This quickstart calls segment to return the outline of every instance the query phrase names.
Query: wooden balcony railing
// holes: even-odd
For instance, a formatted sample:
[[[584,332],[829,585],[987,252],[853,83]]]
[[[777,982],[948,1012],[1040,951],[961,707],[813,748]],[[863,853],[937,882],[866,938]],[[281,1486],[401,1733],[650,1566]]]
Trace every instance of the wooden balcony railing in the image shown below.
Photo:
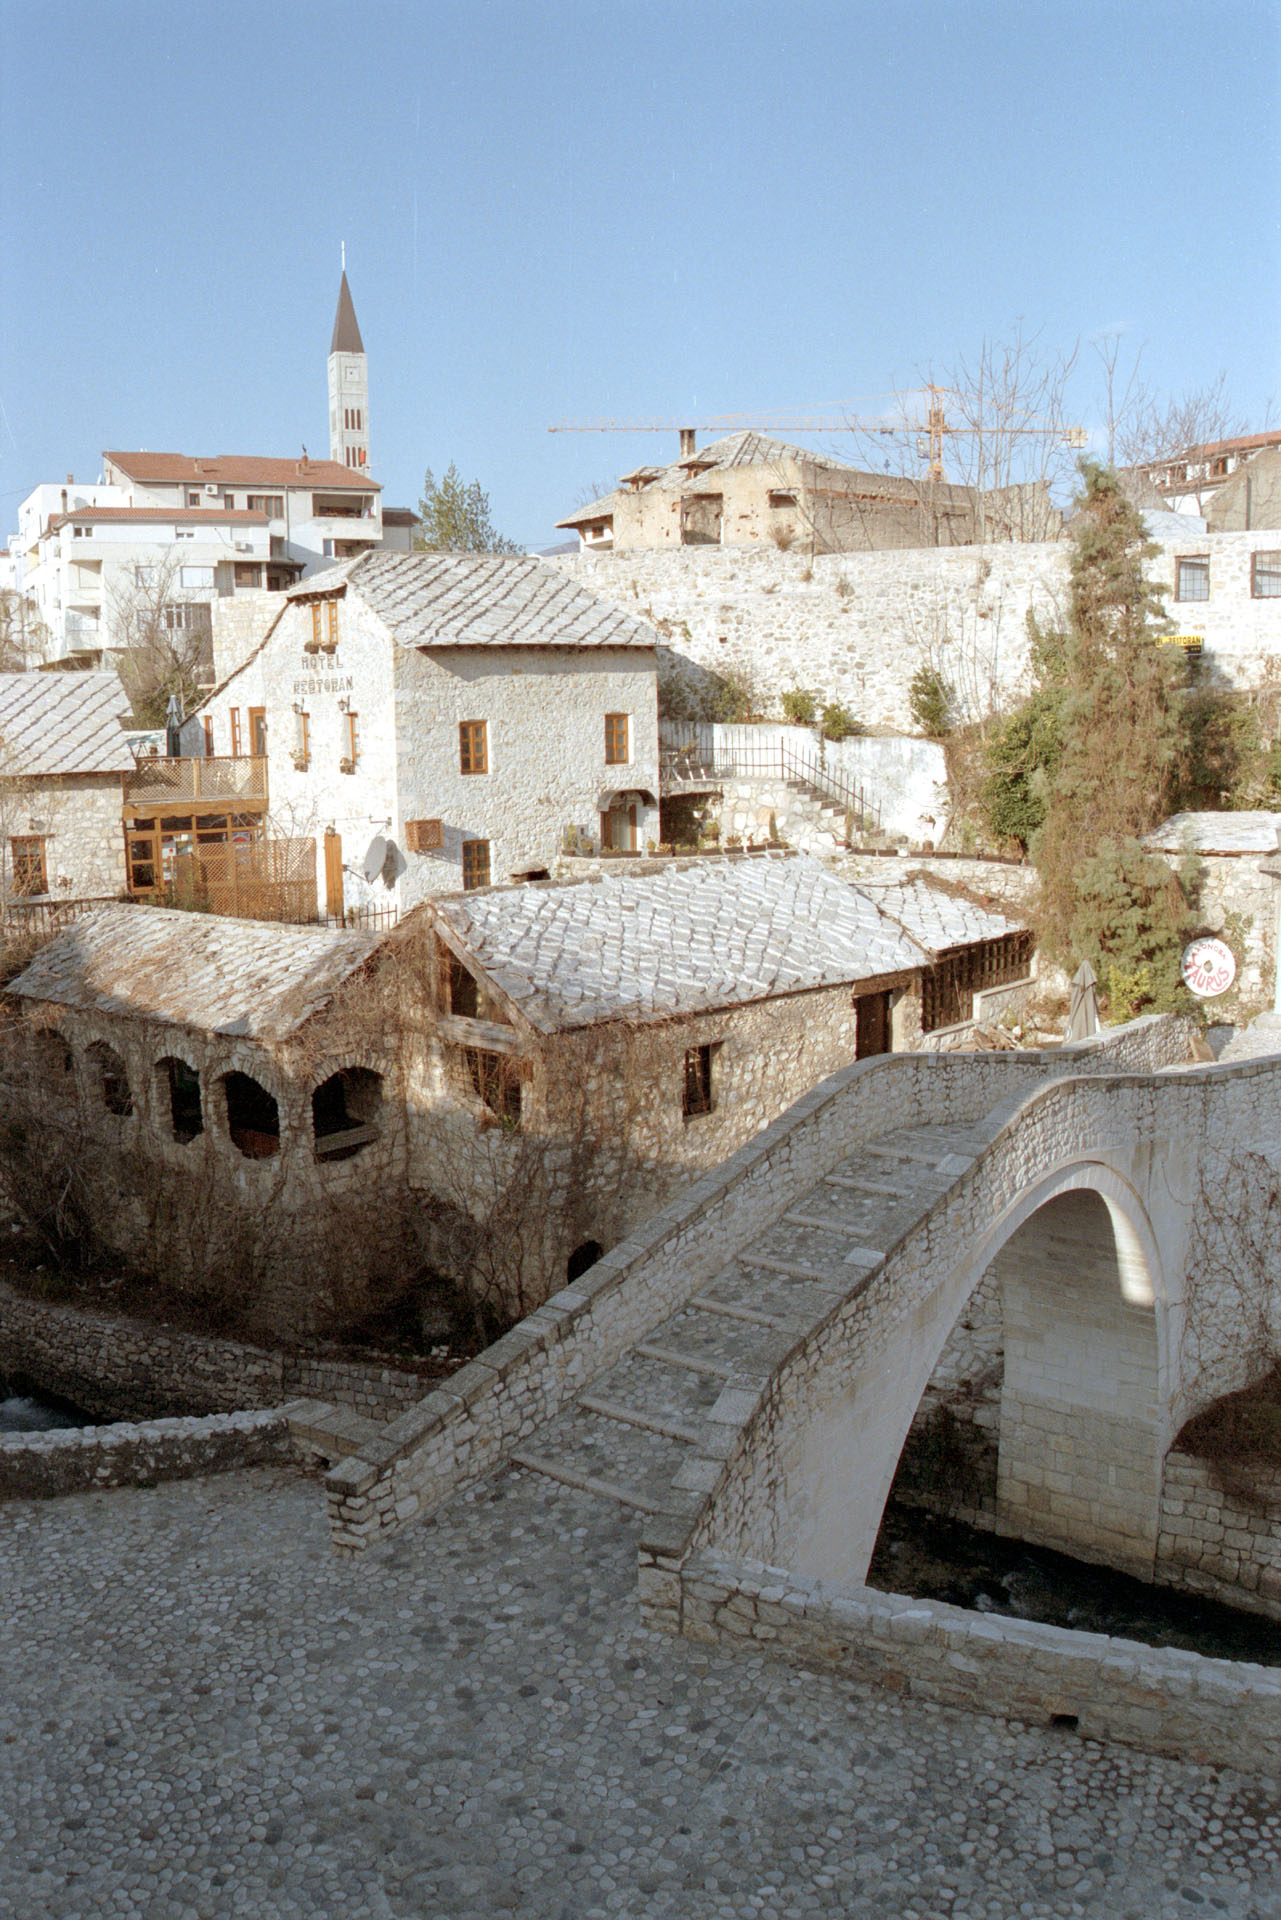
[[[264,755],[144,759],[124,777],[124,804],[132,809],[147,808],[181,810],[182,805],[211,804],[224,807],[266,806],[268,797],[267,762]]]

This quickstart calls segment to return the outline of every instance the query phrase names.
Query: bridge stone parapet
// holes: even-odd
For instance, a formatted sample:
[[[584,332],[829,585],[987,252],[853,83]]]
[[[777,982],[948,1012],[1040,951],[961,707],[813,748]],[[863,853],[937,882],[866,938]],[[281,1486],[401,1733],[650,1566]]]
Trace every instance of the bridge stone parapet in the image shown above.
[[[684,1306],[734,1255],[752,1247],[790,1205],[861,1142],[907,1127],[975,1124],[988,1115],[997,1126],[1048,1078],[1121,1071],[1152,1073],[1186,1059],[1188,1036],[1184,1023],[1166,1017],[1142,1020],[1075,1047],[1041,1054],[891,1056],[855,1064],[833,1076],[575,1281],[384,1431],[378,1441],[333,1468],[326,1480],[332,1539],[338,1551],[355,1552],[433,1507],[513,1454],[584,1389]],[[673,1486],[666,1516],[682,1539],[706,1502],[698,1485]],[[708,1446],[727,1430],[723,1419],[708,1423]],[[708,1454],[718,1475],[726,1455]]]

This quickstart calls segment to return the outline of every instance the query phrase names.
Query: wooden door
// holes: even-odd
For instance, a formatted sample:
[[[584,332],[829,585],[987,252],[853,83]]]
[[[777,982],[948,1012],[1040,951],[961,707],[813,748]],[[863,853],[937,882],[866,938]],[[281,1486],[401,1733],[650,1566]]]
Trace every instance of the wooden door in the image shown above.
[[[890,992],[863,994],[855,999],[856,1025],[856,1059],[862,1059],[892,1052]]]
[[[342,847],[341,836],[335,829],[327,828],[324,835],[324,851],[326,910],[329,915],[341,918],[344,912]]]

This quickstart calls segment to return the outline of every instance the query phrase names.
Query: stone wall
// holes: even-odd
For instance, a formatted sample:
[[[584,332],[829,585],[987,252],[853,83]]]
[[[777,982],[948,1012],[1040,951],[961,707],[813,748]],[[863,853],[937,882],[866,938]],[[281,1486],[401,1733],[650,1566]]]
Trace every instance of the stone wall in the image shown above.
[[[1196,854],[1195,862],[1199,885],[1198,902],[1203,929],[1225,939],[1238,963],[1237,978],[1230,992],[1207,1004],[1213,1019],[1241,1023],[1272,1003],[1275,985],[1277,928],[1281,888],[1263,869],[1278,864],[1276,856]],[[1167,853],[1166,862],[1177,871],[1183,856]]]
[[[8,837],[32,835],[44,839],[48,896],[54,901],[81,898],[111,898],[123,892],[126,883],[121,774],[76,775],[25,780],[4,795],[0,815],[6,870],[9,864]]]
[[[563,556],[552,562],[601,595],[654,620],[672,657],[664,670],[696,693],[705,675],[744,660],[774,700],[791,688],[811,688],[846,705],[867,727],[910,730],[909,684],[920,664],[934,665],[954,686],[963,711],[974,716],[1025,687],[1028,663],[1027,613],[1051,619],[1065,606],[1070,542],[818,555],[719,546]],[[1281,600],[1250,598],[1250,553],[1281,545],[1281,534],[1235,532],[1164,542],[1150,574],[1169,598],[1176,556],[1211,555],[1210,599],[1192,606],[1167,605],[1178,631],[1203,635],[1208,672],[1234,685],[1258,685],[1281,648]]]
[[[381,1363],[368,1363],[266,1348],[27,1296],[0,1284],[0,1372],[22,1376],[99,1418],[136,1420],[271,1408],[299,1397],[333,1399],[371,1419],[389,1419],[417,1401],[426,1387],[416,1374]]]
[[[1281,1619],[1281,1470],[1266,1470],[1252,1465],[1242,1470],[1251,1490],[1249,1499],[1229,1489],[1202,1459],[1173,1450],[1167,1455],[1161,1504],[1155,1578],[1160,1584],[1172,1586]]]
[[[1244,1753],[1265,1773],[1281,1772],[1281,1670],[997,1616],[866,1588],[836,1592],[777,1568],[705,1553],[690,1560],[675,1581],[643,1559],[640,1574],[642,1606],[649,1624],[704,1642],[746,1647],[839,1671],[860,1681],[951,1707],[1070,1729],[1082,1736],[1226,1766],[1239,1766]]]
[[[170,1418],[89,1428],[0,1435],[0,1498],[44,1498],[127,1485],[141,1485],[288,1461],[294,1457],[287,1408],[213,1415],[205,1418]]]

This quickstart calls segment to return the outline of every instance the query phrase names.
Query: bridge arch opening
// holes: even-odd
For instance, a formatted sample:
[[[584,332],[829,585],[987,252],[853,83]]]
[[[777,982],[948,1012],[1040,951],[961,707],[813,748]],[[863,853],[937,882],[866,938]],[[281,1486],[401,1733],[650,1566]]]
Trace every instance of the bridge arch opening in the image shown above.
[[[1123,1201],[1077,1174],[1020,1207],[1014,1229],[978,1258],[979,1275],[934,1368],[898,1466],[894,1490],[905,1498],[976,1511],[980,1520],[1003,1533],[1149,1577],[1155,1557],[1165,1428],[1156,1284],[1140,1227]]]

